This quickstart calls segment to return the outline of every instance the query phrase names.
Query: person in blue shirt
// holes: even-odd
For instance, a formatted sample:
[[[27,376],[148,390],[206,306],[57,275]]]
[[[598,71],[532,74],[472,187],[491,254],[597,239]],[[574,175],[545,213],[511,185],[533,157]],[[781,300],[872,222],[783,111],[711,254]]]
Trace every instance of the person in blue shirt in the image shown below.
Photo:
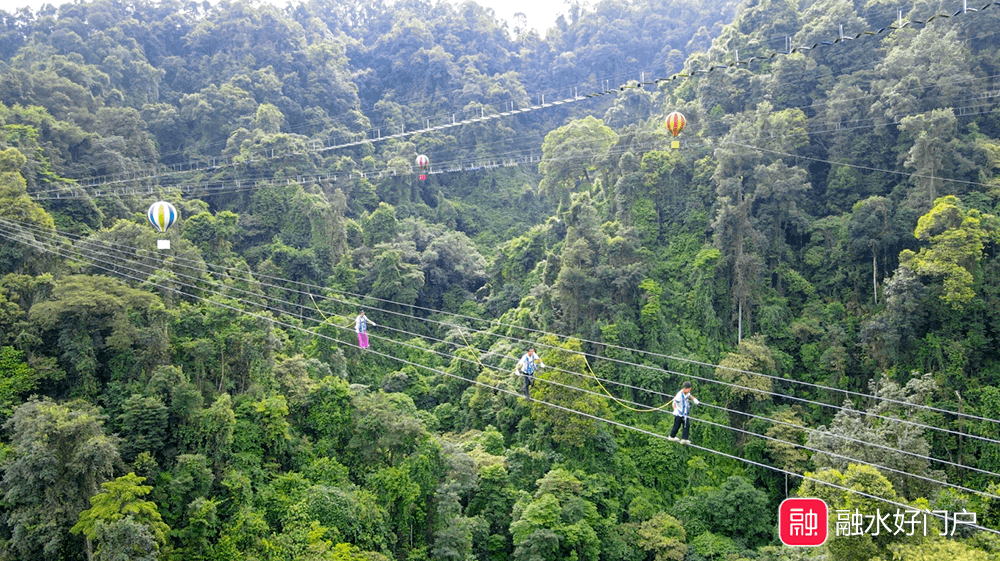
[[[674,419],[674,423],[668,440],[678,441],[683,444],[690,444],[689,435],[689,414],[692,403],[696,405],[700,403],[691,393],[692,386],[692,382],[684,382],[681,389],[674,398],[672,404]],[[678,430],[683,427],[680,440],[676,436]]]
[[[515,368],[515,374],[522,376],[522,392],[526,399],[530,399],[529,387],[533,385],[535,372],[539,369],[545,367],[540,358],[534,351],[534,349],[529,349],[520,359]]]

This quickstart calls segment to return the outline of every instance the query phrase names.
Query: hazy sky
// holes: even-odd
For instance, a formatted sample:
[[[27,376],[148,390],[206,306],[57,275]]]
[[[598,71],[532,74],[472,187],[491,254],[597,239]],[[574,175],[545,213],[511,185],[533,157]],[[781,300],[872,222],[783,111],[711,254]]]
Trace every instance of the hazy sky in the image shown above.
[[[566,5],[564,0],[475,0],[480,4],[492,8],[499,19],[506,20],[513,26],[513,17],[515,13],[520,12],[525,14],[528,26],[536,29],[544,36],[545,30],[553,26],[558,15],[565,12]],[[46,3],[51,3],[57,6],[67,2],[63,0],[0,0],[0,9],[12,11],[19,7],[30,6],[34,11]],[[289,0],[260,0],[267,1],[280,7],[284,7]],[[298,3],[298,0],[290,0],[294,3]],[[457,4],[459,0],[450,0]]]

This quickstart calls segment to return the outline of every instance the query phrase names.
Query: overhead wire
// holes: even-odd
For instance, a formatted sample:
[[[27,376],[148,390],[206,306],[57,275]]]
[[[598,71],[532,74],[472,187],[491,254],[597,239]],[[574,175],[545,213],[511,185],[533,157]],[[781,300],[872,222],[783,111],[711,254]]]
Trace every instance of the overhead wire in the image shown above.
[[[866,441],[842,434],[821,430],[784,420],[726,408],[707,403],[700,403],[703,407],[718,409],[725,412],[736,413],[741,416],[795,429],[808,433],[819,435],[879,449],[941,464],[951,467],[967,470],[990,476],[1000,476],[999,473],[922,454],[903,449]],[[671,405],[672,399],[669,394],[650,389],[633,386],[629,384],[599,378],[593,371],[587,361],[587,367],[592,377],[606,394],[615,402],[631,411],[639,413],[654,412],[663,412],[667,405]],[[603,386],[602,382],[613,384],[633,390],[638,390],[663,397],[667,400],[661,406],[653,407],[617,398]],[[746,434],[757,435],[758,433],[740,430]],[[740,386],[748,391],[753,389]]]
[[[800,429],[806,432],[812,432],[878,448],[919,458],[924,460],[933,461],[990,475],[1000,475],[989,471],[907,451],[848,437],[782,421],[713,405],[706,405],[710,408],[714,408],[725,412],[738,414]],[[138,266],[148,267],[155,270],[157,268],[148,264],[134,261],[127,256],[135,253],[125,251],[101,241],[90,240],[76,235],[79,243],[76,247],[77,251],[85,254],[93,260],[106,263],[110,267],[120,267],[122,262],[130,262]],[[933,482],[971,492],[980,492],[975,490],[932,479],[893,468],[842,455],[835,452],[830,452],[816,449],[745,430],[731,427],[732,430],[767,439],[776,440],[814,452],[870,465],[879,469]],[[289,301],[264,293],[259,293],[236,287],[222,285],[219,281],[210,281],[228,291],[240,292],[254,297],[289,305],[303,309],[307,308],[301,304]],[[389,330],[413,337],[419,338],[463,348],[457,343],[440,339],[427,335],[419,334],[396,328],[385,326]],[[253,305],[264,307],[270,311],[286,314],[304,320],[317,321],[314,317],[295,313],[283,308],[252,302]],[[603,380],[599,378],[591,371],[591,375],[600,385],[602,381],[632,389],[668,397],[668,394],[610,380]],[[601,397],[606,396],[586,389],[549,380],[544,380],[549,383]],[[472,362],[459,356],[430,349],[414,348],[416,349],[467,362]],[[472,348],[484,357],[492,355],[505,359],[514,358],[493,352],[471,347],[466,340],[466,346]],[[204,278],[184,274],[171,269],[166,269],[176,276],[190,279],[194,282],[199,283],[205,282]],[[273,288],[301,294],[300,291],[263,283],[258,284],[264,288]],[[617,398],[601,386],[611,399],[620,403],[628,403],[634,405],[642,405],[634,402]],[[554,370],[589,379],[584,373],[558,368]],[[114,261],[109,261],[104,258],[114,258],[107,251],[123,254],[125,256]],[[182,282],[178,284],[197,290],[206,290],[205,288]],[[205,272],[201,267],[181,266],[181,267],[194,269],[198,272]],[[231,295],[215,291],[209,291],[220,296],[232,298]],[[4,219],[0,219],[0,227],[13,222]],[[49,234],[35,230],[33,233],[53,236],[59,233]],[[317,305],[316,308],[326,321],[327,317]],[[160,265],[166,265],[165,258],[159,257]],[[476,360],[480,366],[486,367],[477,355]],[[398,314],[410,318],[421,319],[407,314]],[[486,332],[480,331],[476,334],[493,335]],[[500,370],[500,366],[491,366],[488,368]],[[313,296],[310,292],[308,296],[316,305]],[[410,344],[397,342],[405,346],[413,348]],[[567,352],[563,347],[553,347],[562,351]],[[716,423],[705,421],[707,423],[722,427]],[[738,386],[743,389],[748,390],[753,388]],[[572,354],[581,354],[575,351],[568,351]],[[352,302],[337,302],[348,304],[356,304]],[[95,249],[84,249],[92,245]],[[114,244],[120,247],[129,247],[119,244]],[[137,251],[142,251],[137,248],[128,248]],[[138,271],[132,267],[126,270]],[[174,260],[171,265],[178,265]],[[339,329],[349,329],[344,326]],[[662,409],[654,408],[649,411]],[[16,228],[20,226],[14,223]]]
[[[744,147],[771,154],[786,157],[829,164],[833,166],[847,167],[851,168],[903,176],[914,178],[939,180],[944,182],[981,187],[996,187],[987,183],[944,178],[937,176],[931,176],[918,173],[910,173],[871,167],[833,160],[801,155],[792,154],[780,151],[736,142],[732,142],[731,144]]]
[[[256,317],[267,322],[289,328],[304,331],[314,336],[330,339],[338,343],[344,344],[344,342],[306,328],[285,322],[278,318],[264,316],[220,302],[184,292],[174,287],[149,281],[148,276],[146,279],[111,269],[106,269],[114,274],[155,286],[159,288],[197,299],[241,313]],[[911,509],[910,505],[834,484],[802,474],[700,446],[691,444],[691,447],[732,459],[818,483],[891,504]],[[368,349],[369,352],[442,375],[451,377],[515,396],[520,396],[516,392],[500,386],[493,386],[480,381],[466,378],[452,373],[388,354]],[[537,403],[631,430],[636,430],[660,438],[667,438],[660,434],[606,418],[572,409],[555,403],[533,400]],[[63,249],[56,246],[41,247],[0,226],[0,236],[46,251],[51,251],[70,259],[85,263],[89,260],[63,253]],[[971,527],[1000,534],[1000,531],[977,525],[969,524]],[[260,304],[236,299],[241,303]],[[990,494],[970,489],[972,493]],[[105,267],[91,263],[95,267],[105,269]],[[280,309],[268,310],[283,313]],[[196,290],[204,290],[197,287],[192,287]],[[945,482],[936,482],[948,486]],[[132,271],[141,274],[137,269]],[[92,256],[89,261],[94,261]]]
[[[361,300],[375,301],[396,306],[407,307],[477,322],[485,322],[492,326],[514,328],[543,335],[550,334],[563,339],[573,338],[592,345],[694,364],[700,366],[769,378],[773,381],[798,383],[813,388],[875,401],[882,401],[914,409],[921,409],[985,422],[1000,423],[1000,419],[994,419],[971,414],[938,408],[932,406],[809,383],[802,381],[663,354],[542,331],[521,326],[423,307],[360,294],[334,290],[329,288],[254,272],[257,277],[296,285],[317,291],[320,298],[354,306],[353,302],[339,301],[329,296],[324,292],[335,292]],[[844,407],[772,391],[759,389],[688,373],[683,373],[658,366],[652,366],[581,351],[583,356],[633,367],[686,377],[722,386],[737,391],[751,390],[755,393],[821,406],[841,411]],[[886,421],[894,421],[926,430],[937,431],[1000,445],[999,440],[908,420],[896,418],[856,409],[858,414]],[[442,321],[382,308],[382,312],[454,329],[461,329],[464,327]],[[312,298],[314,293],[272,284],[260,283],[265,287],[283,290]],[[529,340],[477,330],[475,331],[519,343],[531,344]],[[8,219],[2,219],[37,233],[48,234],[36,226]],[[172,260],[180,266],[179,262],[191,260],[176,255]],[[83,239],[79,234],[63,233],[64,236]],[[214,265],[218,270],[237,270],[230,267]],[[539,347],[561,348],[538,342]],[[128,248],[139,252],[140,248]]]
[[[639,349],[630,348],[577,337],[573,337],[583,342],[602,347],[688,363],[715,369],[720,368],[734,372],[759,376],[779,382],[794,383],[812,388],[869,400],[880,401],[917,409],[921,409],[968,419],[1000,424],[1000,420],[937,407],[827,386],[745,370]],[[331,298],[322,293],[330,291],[357,298],[419,309],[427,312],[443,314],[467,320],[488,323],[492,326],[502,326],[540,334],[550,333],[496,320],[490,320],[409,304],[405,304],[367,295],[333,290],[329,288],[266,275],[257,274],[262,278],[291,283],[320,291],[320,298]],[[452,328],[459,328],[460,326],[391,310],[382,310],[387,313],[400,315]],[[617,360],[624,365],[661,371],[662,369],[625,361]],[[521,343],[529,343],[529,341],[495,333],[496,337],[509,339]],[[615,360],[609,357],[587,353],[582,353],[597,360]],[[811,400],[803,400],[808,404],[825,405],[839,410],[843,408]],[[943,430],[937,427],[915,424],[917,427],[934,430]],[[745,387],[733,384],[732,389],[746,389]],[[571,337],[564,334],[553,334],[564,339]],[[771,394],[780,397],[794,397],[778,393]],[[989,439],[991,443],[1000,444],[1000,440]],[[723,382],[707,379],[703,380],[719,384]],[[293,291],[295,289],[273,286],[277,288]],[[666,371],[684,376],[689,374]],[[969,436],[963,433],[952,433],[961,436]],[[892,420],[886,417],[877,417],[884,420]]]
[[[585,343],[600,347],[608,348],[701,366],[758,376],[777,382],[789,383],[864,399],[878,401],[940,413],[968,419],[1000,424],[1000,420],[957,411],[880,396],[838,388],[746,370],[640,349],[631,348],[609,343],[577,337],[573,337]],[[497,319],[488,320],[458,313],[446,312],[416,305],[406,305],[413,308],[433,313],[441,313],[462,319],[506,327],[539,334],[549,334],[547,332],[514,324],[505,323]],[[352,296],[390,304],[400,305],[398,303],[376,297],[343,291],[335,291]],[[324,290],[332,290],[325,287],[281,279],[276,279]],[[609,357],[583,353],[598,360],[615,360]],[[625,361],[618,361],[626,365],[640,367],[645,366]],[[572,337],[564,334],[554,334],[558,337],[563,338]],[[821,402],[806,401],[812,404],[829,405]],[[990,442],[1000,444],[1000,440],[990,440]],[[771,394],[777,396],[790,397],[783,394]],[[521,338],[518,342],[527,342]],[[936,428],[924,426],[921,428]],[[435,321],[428,319],[424,321]]]
[[[240,169],[252,169],[259,165],[273,164],[282,159],[316,156],[313,151],[283,153],[263,160],[246,160],[233,165],[220,166],[211,161],[190,163],[191,167],[157,177],[160,181],[154,185],[141,185],[134,187],[118,187],[149,178],[145,177],[129,178],[111,182],[93,182],[69,186],[65,185],[49,189],[32,189],[28,194],[34,199],[66,199],[101,196],[141,195],[178,190],[188,196],[202,193],[210,195],[220,192],[241,191],[253,188],[255,184],[264,187],[277,183],[320,179],[336,181],[360,177],[381,177],[389,175],[406,175],[391,165],[371,168],[367,166],[344,170],[322,171],[279,177],[272,170],[256,169],[252,172],[241,172]],[[431,163],[429,173],[433,175],[445,171],[465,170],[475,167],[498,167],[509,166],[513,160],[522,163],[532,163],[540,160],[540,150],[536,148],[523,148],[502,153],[438,159]],[[505,145],[512,141],[536,136],[532,135],[508,138],[477,144],[487,150],[492,146]],[[220,170],[232,170],[237,173],[219,178],[207,178],[192,180],[191,175],[219,175]],[[407,167],[412,172],[415,167]]]

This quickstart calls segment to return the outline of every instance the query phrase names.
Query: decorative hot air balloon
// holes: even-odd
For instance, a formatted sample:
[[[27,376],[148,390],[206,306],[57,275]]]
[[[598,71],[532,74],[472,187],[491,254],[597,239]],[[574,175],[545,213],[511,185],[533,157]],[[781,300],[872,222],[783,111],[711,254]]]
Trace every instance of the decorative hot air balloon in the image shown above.
[[[163,201],[159,201],[152,204],[147,211],[147,216],[150,222],[160,233],[164,233],[177,219],[179,215],[175,207],[168,202]],[[170,239],[160,239],[157,244],[158,249],[170,249]]]
[[[683,130],[686,124],[686,119],[680,112],[674,111],[667,116],[666,121],[666,125],[669,132],[676,138]],[[679,148],[679,141],[673,139],[672,144],[672,148]]]
[[[674,111],[667,116],[666,123],[668,131],[675,137],[679,135],[683,130],[686,124],[686,119],[680,112]]]
[[[416,164],[420,171],[419,180],[426,180],[426,171],[429,165],[429,158],[425,155],[422,154],[417,156],[416,160]]]

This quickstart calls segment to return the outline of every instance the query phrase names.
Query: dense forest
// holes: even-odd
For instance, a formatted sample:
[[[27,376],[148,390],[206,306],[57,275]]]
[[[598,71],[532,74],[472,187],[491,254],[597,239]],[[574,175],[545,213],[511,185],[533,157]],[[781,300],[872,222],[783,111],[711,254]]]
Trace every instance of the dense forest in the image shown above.
[[[1000,559],[1000,6],[948,0],[903,4],[841,0],[606,0],[573,3],[543,34],[476,4],[417,0],[309,0],[279,8],[254,0],[80,0],[0,15],[0,560],[728,561]],[[830,539],[817,549],[781,546],[778,506],[787,497],[822,497],[830,508]],[[922,530],[836,534],[837,512],[861,515],[927,512]],[[690,446],[670,441],[672,400],[684,381],[694,382]],[[181,217],[164,234],[151,227],[145,210],[158,199],[173,203]],[[531,347],[545,363],[525,396],[515,363]],[[947,527],[929,511],[976,513],[976,524]],[[369,318],[370,349],[360,349],[354,326],[360,308]],[[664,118],[676,110],[687,118],[675,149]],[[431,161],[423,180],[413,162],[420,153]]]

